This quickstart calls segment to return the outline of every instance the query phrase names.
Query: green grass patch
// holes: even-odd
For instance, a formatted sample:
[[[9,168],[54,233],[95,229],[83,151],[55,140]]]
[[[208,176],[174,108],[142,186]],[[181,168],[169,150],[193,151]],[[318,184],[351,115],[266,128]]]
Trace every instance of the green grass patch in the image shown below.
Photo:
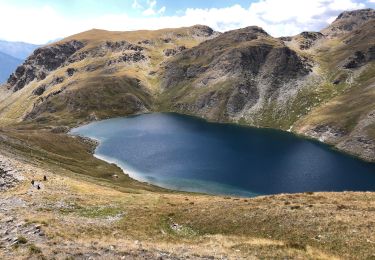
[[[70,204],[68,207],[59,209],[59,211],[63,214],[76,214],[83,217],[90,218],[105,218],[114,217],[119,215],[123,213],[123,211],[119,208],[114,207],[98,206],[84,206],[76,204]]]
[[[42,250],[40,248],[33,244],[32,243],[29,247],[29,253],[32,255],[41,254],[42,252]]]

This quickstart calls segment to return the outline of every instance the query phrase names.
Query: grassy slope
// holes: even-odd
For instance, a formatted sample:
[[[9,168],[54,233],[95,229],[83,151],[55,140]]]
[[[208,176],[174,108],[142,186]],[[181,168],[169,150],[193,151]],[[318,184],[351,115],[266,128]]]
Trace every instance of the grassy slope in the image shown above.
[[[15,164],[26,173],[27,180],[16,188],[2,194],[2,198],[18,198],[25,201],[27,208],[13,208],[11,213],[26,226],[32,223],[40,224],[45,236],[44,241],[34,241],[31,236],[25,235],[27,243],[6,251],[0,251],[0,255],[6,252],[8,258],[30,255],[61,258],[76,257],[85,253],[99,253],[108,258],[115,258],[132,253],[135,257],[148,253],[150,258],[155,258],[162,252],[167,255],[179,257],[208,257],[237,259],[242,258],[275,258],[326,259],[343,258],[364,259],[374,254],[374,200],[374,193],[312,193],[259,197],[251,199],[199,195],[162,193],[153,191],[127,189],[117,190],[110,185],[88,176],[83,179],[60,170],[46,168],[43,162],[34,161],[33,166],[21,160]],[[47,174],[48,180],[40,191],[30,189],[29,180],[40,179]],[[40,253],[29,249],[34,246],[40,249]]]
[[[373,62],[362,68],[353,71],[353,72],[339,68],[344,60],[348,57],[353,54],[353,50],[365,50],[370,46],[375,43],[375,37],[367,32],[372,31],[375,21],[371,21],[363,26],[352,34],[339,39],[335,39],[327,42],[317,50],[317,58],[331,81],[340,77],[348,81],[352,78],[352,83],[341,83],[334,87],[334,92],[331,98],[325,100],[322,105],[313,111],[303,119],[296,124],[299,129],[309,125],[326,124],[334,125],[349,132],[355,127],[361,117],[365,116],[369,112],[375,109],[374,98],[375,91],[373,87],[375,83],[375,63]],[[344,44],[343,41],[350,41],[350,44]]]
[[[195,46],[207,38],[195,35],[192,26],[187,28],[167,29],[152,31],[114,32],[99,30],[93,30],[74,35],[54,44],[58,44],[73,40],[78,40],[87,44],[79,52],[91,51],[108,41],[126,41],[135,44],[147,39],[150,44],[143,44],[145,54],[148,58],[143,62],[126,64],[120,63],[110,66],[105,65],[109,59],[115,59],[121,52],[108,54],[103,57],[87,58],[83,60],[57,69],[45,79],[38,82],[33,81],[20,91],[14,93],[8,92],[1,96],[7,97],[0,104],[0,126],[10,125],[22,122],[26,114],[32,110],[33,106],[40,99],[65,88],[67,89],[59,95],[53,96],[46,105],[48,108],[42,114],[38,114],[39,120],[38,124],[49,125],[76,125],[88,120],[88,116],[93,113],[99,118],[128,115],[135,113],[133,98],[128,96],[134,96],[142,101],[147,109],[152,109],[153,95],[159,92],[157,74],[162,62],[169,58],[162,53],[166,49],[182,45],[188,48]],[[40,96],[33,95],[32,91],[42,84],[47,84],[55,78],[65,76],[64,82],[53,86]],[[66,68],[72,68],[78,71],[71,77],[66,77]],[[97,68],[93,71],[87,71],[88,66]],[[1,92],[7,92],[3,88]]]

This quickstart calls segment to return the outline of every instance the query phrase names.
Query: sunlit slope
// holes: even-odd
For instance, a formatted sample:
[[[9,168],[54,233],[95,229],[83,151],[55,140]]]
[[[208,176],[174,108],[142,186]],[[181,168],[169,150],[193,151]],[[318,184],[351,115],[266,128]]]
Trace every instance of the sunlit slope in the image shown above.
[[[320,32],[304,32],[292,37],[274,38],[261,28],[252,26],[220,34],[205,26],[200,26],[152,31],[114,32],[92,30],[78,34],[37,50],[16,70],[1,89],[3,93],[0,105],[0,125],[26,124],[30,127],[72,126],[98,119],[157,111],[171,111],[198,116],[214,121],[237,123],[260,127],[269,127],[292,131],[333,144],[338,148],[370,160],[375,160],[375,148],[373,124],[373,99],[375,47],[374,31],[375,13],[371,8],[343,13],[329,26]]]
[[[152,31],[118,32],[112,32],[100,30],[92,30],[69,37],[61,41],[36,50],[16,71],[9,79],[7,84],[3,88],[9,89],[9,98],[0,104],[0,112],[1,124],[6,124],[28,120],[33,120],[57,125],[87,121],[97,118],[101,118],[145,112],[152,109],[152,96],[158,92],[158,72],[161,63],[185,49],[192,47],[207,39],[215,37],[217,33],[204,26]]]

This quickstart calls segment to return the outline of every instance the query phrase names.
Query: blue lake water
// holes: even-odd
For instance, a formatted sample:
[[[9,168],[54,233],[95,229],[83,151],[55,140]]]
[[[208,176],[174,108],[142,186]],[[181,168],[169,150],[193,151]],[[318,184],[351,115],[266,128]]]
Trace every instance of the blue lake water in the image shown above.
[[[171,113],[154,113],[130,117],[105,120],[89,124],[72,130],[72,134],[85,136],[101,141],[95,152],[97,157],[117,164],[133,178],[167,188],[179,190],[201,192],[215,194],[225,194],[243,196],[253,196],[265,194],[304,192],[309,191],[375,191],[375,164],[365,162],[334,150],[328,146],[317,142],[300,138],[292,134],[276,130],[250,128],[227,124],[210,123],[200,119]]]

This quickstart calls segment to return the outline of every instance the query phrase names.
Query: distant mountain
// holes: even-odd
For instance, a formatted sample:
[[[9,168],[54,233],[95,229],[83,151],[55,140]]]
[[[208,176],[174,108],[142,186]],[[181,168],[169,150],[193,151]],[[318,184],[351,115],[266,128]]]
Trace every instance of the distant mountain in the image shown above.
[[[15,69],[21,64],[23,60],[19,59],[16,58],[1,52],[0,53],[0,83],[3,82],[5,82]]]
[[[19,65],[37,48],[41,46],[39,45],[32,44],[21,42],[12,42],[0,40],[0,84],[6,81],[10,75],[17,67]]]
[[[50,40],[45,43],[45,45],[51,44],[59,41],[63,39],[64,38],[55,38],[57,39]]]
[[[40,45],[30,44],[31,43],[17,42],[12,42],[1,40],[0,41],[0,52],[7,54],[16,58],[22,60],[26,59],[36,48],[40,47]]]

